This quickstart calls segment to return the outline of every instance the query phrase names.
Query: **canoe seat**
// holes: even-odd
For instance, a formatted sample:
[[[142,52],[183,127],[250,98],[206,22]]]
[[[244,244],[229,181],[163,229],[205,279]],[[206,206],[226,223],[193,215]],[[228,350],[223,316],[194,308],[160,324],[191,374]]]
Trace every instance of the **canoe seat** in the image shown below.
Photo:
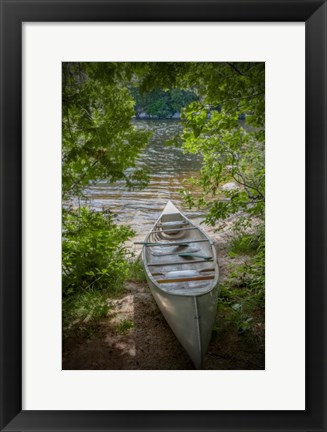
[[[198,281],[209,280],[213,280],[215,276],[213,275],[208,276],[204,276],[200,275],[202,276],[188,277],[184,277],[172,279],[162,279],[156,280],[156,282],[161,284],[168,283],[185,282]]]
[[[178,252],[178,256],[185,257],[189,257],[200,258],[206,260],[211,260],[212,258],[213,257],[201,255],[196,253],[186,253],[188,252],[182,253],[183,252],[179,253]]]
[[[198,230],[198,228],[196,227],[188,227],[184,228],[180,228],[164,229],[152,231],[151,234],[158,233],[179,233],[180,231],[193,230]]]
[[[173,252],[167,252],[169,253],[163,252],[152,252],[152,255],[155,256],[163,256],[178,255],[183,252],[179,251],[175,251]],[[197,252],[201,250],[200,248],[193,247],[189,247],[187,250],[190,252]]]
[[[193,277],[198,276],[201,274],[196,270],[176,270],[174,271],[170,271],[165,273],[165,277],[169,279],[175,279],[181,277]]]
[[[176,225],[178,226],[190,224],[188,222],[181,220],[180,221],[176,221],[160,222],[157,223],[157,226],[168,227],[174,227]]]

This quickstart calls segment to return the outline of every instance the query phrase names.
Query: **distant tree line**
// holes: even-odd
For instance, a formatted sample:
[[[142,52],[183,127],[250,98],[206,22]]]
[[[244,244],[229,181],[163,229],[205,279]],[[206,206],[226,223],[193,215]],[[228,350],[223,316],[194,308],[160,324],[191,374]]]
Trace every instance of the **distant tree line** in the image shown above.
[[[192,102],[198,100],[198,96],[191,90],[185,90],[178,88],[174,88],[169,90],[157,89],[147,92],[141,93],[140,88],[136,86],[130,87],[130,92],[135,102],[134,109],[137,118],[145,114],[157,118],[170,118],[181,112],[181,110]]]

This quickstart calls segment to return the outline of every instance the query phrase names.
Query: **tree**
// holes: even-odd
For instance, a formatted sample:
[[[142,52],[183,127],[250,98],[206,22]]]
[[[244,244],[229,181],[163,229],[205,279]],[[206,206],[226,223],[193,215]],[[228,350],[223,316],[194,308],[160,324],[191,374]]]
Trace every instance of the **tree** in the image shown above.
[[[129,187],[145,186],[147,179],[146,169],[136,169],[136,163],[137,157],[148,141],[149,132],[138,130],[131,124],[131,119],[134,114],[134,102],[124,84],[128,79],[128,65],[123,63],[63,63],[62,86],[62,190],[64,199],[81,195],[85,187],[91,182],[104,179],[113,182],[124,179]]]
[[[176,138],[175,143],[181,144],[183,151],[202,155],[203,162],[199,177],[189,181],[201,187],[202,193],[200,198],[195,197],[187,188],[183,191],[185,199],[191,206],[202,206],[208,209],[205,222],[214,226],[218,222],[233,216],[238,242],[254,250],[255,253],[250,263],[239,267],[231,276],[230,287],[236,286],[240,281],[248,287],[250,303],[258,304],[261,309],[264,300],[265,262],[264,221],[265,211],[265,63],[226,63],[156,63],[146,64],[138,67],[141,90],[177,88],[191,89],[198,96],[198,100],[192,102],[184,109],[182,117],[184,124],[182,136]],[[247,231],[249,227],[253,228],[251,236]],[[238,120],[245,116],[245,123]]]
[[[166,90],[158,89],[147,92],[141,93],[139,85],[139,82],[135,82],[134,85],[129,87],[130,92],[135,101],[135,109],[137,117],[140,113],[144,112],[157,118],[167,118],[172,117],[175,113],[180,111],[191,102],[197,99],[196,95],[191,91],[174,88],[170,90]]]
[[[195,200],[187,190],[184,191],[185,197],[191,205],[206,205],[209,210],[205,221],[214,225],[218,219],[224,219],[232,214],[243,212],[250,216],[254,215],[263,220],[264,216],[265,181],[264,156],[265,122],[265,63],[148,63],[138,67],[140,88],[149,91],[159,87],[163,89],[180,87],[191,90],[198,95],[199,100],[190,103],[183,111],[184,128],[182,136],[182,147],[185,152],[202,154],[203,162],[200,176],[195,182],[202,187],[203,193],[201,199]],[[231,180],[236,186],[230,189],[221,187]],[[245,125],[239,122],[239,117],[245,115]]]
[[[63,63],[62,74],[62,194],[64,202],[63,211],[63,295],[68,296],[92,289],[117,291],[122,283],[127,271],[125,241],[134,234],[130,228],[116,226],[110,212],[94,212],[85,205],[75,209],[71,204],[71,198],[83,198],[83,191],[90,183],[105,179],[111,183],[123,179],[128,187],[143,187],[147,182],[147,173],[145,168],[140,169],[136,167],[137,157],[148,142],[149,133],[135,128],[131,122],[134,111],[134,101],[128,92],[126,84],[129,80],[130,74],[129,65],[124,63]]]

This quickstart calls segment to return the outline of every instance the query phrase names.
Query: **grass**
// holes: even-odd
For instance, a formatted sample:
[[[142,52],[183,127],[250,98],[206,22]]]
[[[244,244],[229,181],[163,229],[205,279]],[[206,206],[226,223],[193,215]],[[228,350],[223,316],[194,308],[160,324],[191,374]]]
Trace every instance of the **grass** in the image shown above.
[[[104,292],[90,289],[90,290],[70,296],[63,299],[63,311],[62,315],[63,327],[63,336],[67,337],[74,333],[74,334],[78,333],[84,335],[89,336],[93,335],[101,320],[106,317],[110,309],[107,300],[108,295]]]
[[[116,326],[116,329],[117,333],[125,333],[129,330],[133,328],[134,328],[134,323],[131,321],[126,319],[124,320]]]
[[[128,272],[127,280],[129,280],[137,282],[142,282],[146,281],[145,271],[142,263],[140,259],[138,259],[134,261],[130,261],[129,265]]]
[[[225,321],[230,321],[238,333],[251,337],[257,336],[256,329],[263,325],[265,308],[264,289],[265,278],[264,269],[264,239],[261,232],[251,234],[245,233],[236,235],[230,245],[229,256],[234,257],[240,256],[245,257],[242,264],[238,264],[232,260],[228,277],[221,288],[218,303],[218,309],[219,313]]]
[[[96,332],[102,319],[106,317],[111,307],[108,303],[108,299],[121,295],[122,289],[119,289],[116,293],[112,290],[99,290],[90,288],[90,289],[63,298],[62,308],[63,308],[62,318],[63,324],[63,338],[73,335],[79,335],[88,337],[92,337]],[[142,282],[146,280],[144,269],[141,260],[132,260],[128,262],[127,280],[138,282]],[[132,328],[134,324],[128,320],[124,320],[116,329],[118,333],[123,333]]]
[[[251,256],[255,255],[258,249],[259,245],[259,239],[257,235],[249,234],[240,234],[236,236],[235,236],[231,242],[231,245],[229,253],[230,256],[243,255],[247,255]]]

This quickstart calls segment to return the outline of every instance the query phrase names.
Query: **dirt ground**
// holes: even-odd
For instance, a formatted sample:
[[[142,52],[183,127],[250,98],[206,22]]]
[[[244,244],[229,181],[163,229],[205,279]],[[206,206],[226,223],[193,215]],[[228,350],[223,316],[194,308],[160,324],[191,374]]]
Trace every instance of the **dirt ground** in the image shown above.
[[[187,370],[194,369],[192,362],[174,335],[157,306],[145,282],[127,282],[122,298],[111,300],[111,308],[106,319],[102,320],[93,330],[91,334],[75,336],[63,341],[63,370],[72,370]],[[227,316],[218,309],[215,327],[209,348],[204,358],[203,369],[214,370],[256,370],[265,368],[264,331],[264,316],[257,316],[255,334],[250,337],[246,334],[240,334]],[[227,231],[223,232],[218,236],[206,229],[213,236],[217,245],[220,273],[220,281],[223,281],[227,274],[229,258],[227,254],[228,236]]]

